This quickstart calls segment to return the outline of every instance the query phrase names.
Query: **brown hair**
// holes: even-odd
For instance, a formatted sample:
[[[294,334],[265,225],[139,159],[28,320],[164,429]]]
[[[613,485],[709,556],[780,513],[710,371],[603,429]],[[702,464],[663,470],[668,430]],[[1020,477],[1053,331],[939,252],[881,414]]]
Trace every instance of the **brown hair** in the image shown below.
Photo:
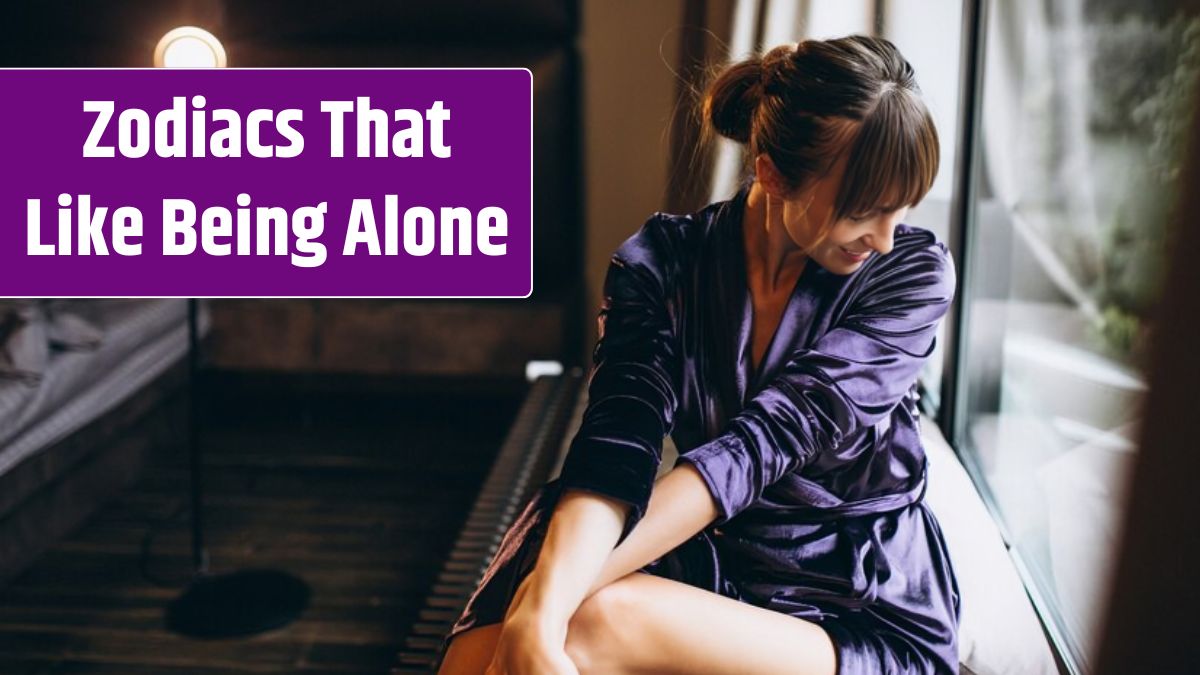
[[[932,117],[920,97],[912,67],[889,40],[857,35],[831,40],[807,40],[795,45],[786,45],[728,66],[709,86],[703,105],[703,117],[716,133],[749,146],[751,158],[765,152],[792,188],[800,188],[825,175],[843,152],[848,154],[846,171],[836,200],[834,221],[880,209],[888,211],[917,204],[931,188],[939,163],[939,143]]]

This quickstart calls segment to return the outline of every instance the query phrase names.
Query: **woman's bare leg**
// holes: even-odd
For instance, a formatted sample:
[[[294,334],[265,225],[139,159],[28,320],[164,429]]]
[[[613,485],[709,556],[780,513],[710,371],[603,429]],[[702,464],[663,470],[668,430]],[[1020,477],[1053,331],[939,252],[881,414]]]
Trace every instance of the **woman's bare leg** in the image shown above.
[[[686,584],[642,573],[633,573],[609,585],[587,599],[573,617],[568,627],[566,650],[582,673],[650,673],[773,674],[786,672],[801,675],[832,675],[837,664],[833,645],[826,632],[813,623],[737,601]],[[465,631],[452,641],[439,670],[439,675],[480,675],[490,665],[502,624],[492,624]]]
[[[568,626],[567,652],[582,673],[649,673],[764,674],[832,675],[837,667],[834,646],[827,633],[816,624],[728,598],[686,584],[643,573],[633,573],[605,587],[585,601]]]
[[[491,662],[500,633],[503,624],[496,623],[473,628],[458,635],[451,642],[443,658],[438,675],[481,675]]]

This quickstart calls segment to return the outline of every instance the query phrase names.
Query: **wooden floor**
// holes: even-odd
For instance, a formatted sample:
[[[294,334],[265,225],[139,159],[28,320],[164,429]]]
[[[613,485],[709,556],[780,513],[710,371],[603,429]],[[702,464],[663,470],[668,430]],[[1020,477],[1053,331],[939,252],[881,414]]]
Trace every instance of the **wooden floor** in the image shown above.
[[[296,386],[292,380],[257,382],[252,378],[214,378],[205,412],[206,522],[213,572],[249,567],[275,567],[299,575],[312,587],[311,605],[299,621],[283,629],[244,640],[197,641],[173,635],[162,629],[163,609],[188,577],[190,554],[187,462],[181,448],[165,448],[135,487],[0,592],[0,674],[107,673],[127,675],[189,673],[385,673],[467,511],[519,405],[520,392],[478,390],[471,394],[398,391]]]

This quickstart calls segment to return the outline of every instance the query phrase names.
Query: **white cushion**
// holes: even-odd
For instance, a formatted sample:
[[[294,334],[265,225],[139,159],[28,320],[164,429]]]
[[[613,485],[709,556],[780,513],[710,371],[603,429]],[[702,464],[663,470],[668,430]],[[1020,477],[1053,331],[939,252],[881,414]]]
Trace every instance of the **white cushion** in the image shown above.
[[[921,418],[922,435],[930,466],[926,500],[941,525],[956,573],[962,600],[962,614],[959,633],[960,660],[969,672],[979,675],[1057,675],[1058,670],[1039,621],[997,528],[965,469],[932,420]]]

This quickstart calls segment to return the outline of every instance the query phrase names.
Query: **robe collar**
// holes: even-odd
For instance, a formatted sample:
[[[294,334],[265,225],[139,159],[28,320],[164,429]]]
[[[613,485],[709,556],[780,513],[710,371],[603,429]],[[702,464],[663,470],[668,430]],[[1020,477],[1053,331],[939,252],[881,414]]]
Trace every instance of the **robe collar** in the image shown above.
[[[832,274],[811,259],[807,261],[786,302],[780,321],[756,371],[752,364],[753,302],[747,273],[743,215],[754,176],[750,176],[740,187],[737,193],[717,220],[719,245],[722,284],[727,292],[728,310],[726,321],[732,320],[734,330],[727,338],[725,348],[732,350],[733,379],[728,393],[738,404],[738,411],[746,406],[776,375],[796,350],[808,346],[799,344],[804,328],[817,311],[822,288]]]

